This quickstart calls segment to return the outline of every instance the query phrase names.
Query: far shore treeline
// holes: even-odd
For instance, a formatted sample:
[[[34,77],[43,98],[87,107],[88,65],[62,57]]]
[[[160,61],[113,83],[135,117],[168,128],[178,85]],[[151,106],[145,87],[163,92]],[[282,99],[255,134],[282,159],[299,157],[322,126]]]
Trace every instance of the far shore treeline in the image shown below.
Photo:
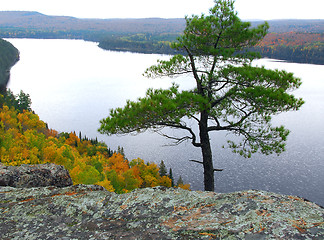
[[[36,12],[4,11],[0,12],[0,38],[25,38],[48,39],[81,39],[89,41],[99,42],[99,47],[107,50],[136,52],[143,53],[172,54],[180,53],[170,48],[170,44],[181,34],[185,26],[185,19],[164,19],[158,18],[136,19],[80,19],[71,17],[49,16]],[[262,54],[261,57],[266,57],[300,63],[320,64],[324,64],[324,20],[268,20],[270,27],[268,35],[258,44],[252,49]],[[252,26],[258,25],[259,21],[252,21]]]
[[[6,86],[9,80],[11,67],[19,60],[19,52],[13,45],[6,41],[2,39],[0,39],[0,94],[4,93],[6,88]]]

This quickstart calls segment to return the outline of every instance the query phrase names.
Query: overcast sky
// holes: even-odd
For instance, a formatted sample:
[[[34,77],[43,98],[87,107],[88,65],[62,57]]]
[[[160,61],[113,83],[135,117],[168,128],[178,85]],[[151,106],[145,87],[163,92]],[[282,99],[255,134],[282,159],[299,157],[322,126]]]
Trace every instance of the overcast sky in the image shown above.
[[[83,18],[146,18],[150,17],[173,18],[181,18],[186,15],[208,13],[208,9],[214,5],[214,0],[112,0],[22,0],[1,0],[0,5],[0,11],[14,10],[27,11],[37,11],[49,15],[58,15],[71,16]],[[235,7],[238,14],[241,19],[261,19],[265,20],[274,19],[324,19],[324,0],[236,0]]]

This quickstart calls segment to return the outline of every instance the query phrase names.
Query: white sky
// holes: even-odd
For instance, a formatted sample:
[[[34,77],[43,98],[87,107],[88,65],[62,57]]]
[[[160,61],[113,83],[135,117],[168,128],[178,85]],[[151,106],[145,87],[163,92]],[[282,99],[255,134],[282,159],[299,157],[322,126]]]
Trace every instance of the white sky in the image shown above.
[[[37,11],[49,15],[58,15],[71,16],[83,18],[145,18],[150,17],[173,18],[181,18],[186,15],[206,13],[214,4],[214,0],[120,0],[31,0],[0,0],[0,11],[14,10],[27,11]],[[261,19],[265,20],[274,19],[324,19],[324,0],[236,0],[235,7],[238,14],[241,19]]]

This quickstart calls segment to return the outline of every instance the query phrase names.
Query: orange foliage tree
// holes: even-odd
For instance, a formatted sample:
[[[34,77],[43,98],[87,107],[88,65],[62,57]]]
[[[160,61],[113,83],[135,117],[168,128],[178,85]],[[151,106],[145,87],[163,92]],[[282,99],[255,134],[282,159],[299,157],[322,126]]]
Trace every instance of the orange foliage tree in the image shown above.
[[[79,138],[75,133],[59,133],[53,129],[48,129],[45,123],[39,119],[38,115],[25,110],[19,113],[14,107],[9,107],[4,104],[0,110],[0,159],[3,164],[16,166],[23,164],[30,164],[53,163],[62,165],[69,171],[74,184],[95,184],[103,186],[109,191],[113,191],[119,193],[124,193],[140,187],[152,187],[160,185],[168,187],[171,187],[171,179],[167,176],[160,176],[158,166],[154,163],[146,163],[141,159],[135,159],[130,162],[120,153],[112,153],[104,143]]]

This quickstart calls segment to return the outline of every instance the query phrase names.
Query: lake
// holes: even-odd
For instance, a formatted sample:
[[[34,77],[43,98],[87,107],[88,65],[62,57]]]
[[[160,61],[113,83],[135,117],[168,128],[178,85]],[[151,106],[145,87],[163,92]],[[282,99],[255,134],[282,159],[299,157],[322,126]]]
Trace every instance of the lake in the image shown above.
[[[169,56],[164,55],[106,51],[98,48],[96,43],[73,40],[6,39],[19,49],[21,60],[11,69],[11,78],[8,87],[17,93],[21,90],[31,95],[32,108],[49,127],[59,131],[70,132],[74,130],[77,134],[80,130],[83,135],[103,141],[112,149],[122,146],[128,159],[140,158],[158,163],[163,159],[168,168],[172,168],[176,180],[181,175],[185,182],[190,183],[193,190],[203,190],[203,170],[201,165],[188,161],[192,159],[201,160],[200,149],[193,147],[189,142],[176,146],[163,146],[171,142],[156,134],[149,132],[135,136],[108,136],[100,135],[97,131],[101,119],[108,116],[109,109],[123,106],[127,99],[134,100],[145,95],[146,89],[151,87],[158,88],[167,88],[174,82],[179,83],[184,90],[194,85],[190,78],[165,79],[146,79],[142,75],[146,68],[156,63],[156,59],[168,59]],[[222,149],[226,136],[222,133],[213,134],[212,139],[215,168],[225,168],[223,172],[216,172],[216,184],[215,188],[217,192],[228,192],[240,190],[257,189],[301,196],[324,206],[324,198],[324,65],[299,64],[265,59],[261,59],[253,63],[273,69],[284,69],[295,74],[302,79],[303,85],[293,94],[303,98],[306,102],[300,111],[286,113],[276,116],[273,122],[277,125],[284,125],[291,130],[287,143],[287,151],[279,156],[273,155],[265,156],[257,153],[249,160],[236,155],[227,149]]]

